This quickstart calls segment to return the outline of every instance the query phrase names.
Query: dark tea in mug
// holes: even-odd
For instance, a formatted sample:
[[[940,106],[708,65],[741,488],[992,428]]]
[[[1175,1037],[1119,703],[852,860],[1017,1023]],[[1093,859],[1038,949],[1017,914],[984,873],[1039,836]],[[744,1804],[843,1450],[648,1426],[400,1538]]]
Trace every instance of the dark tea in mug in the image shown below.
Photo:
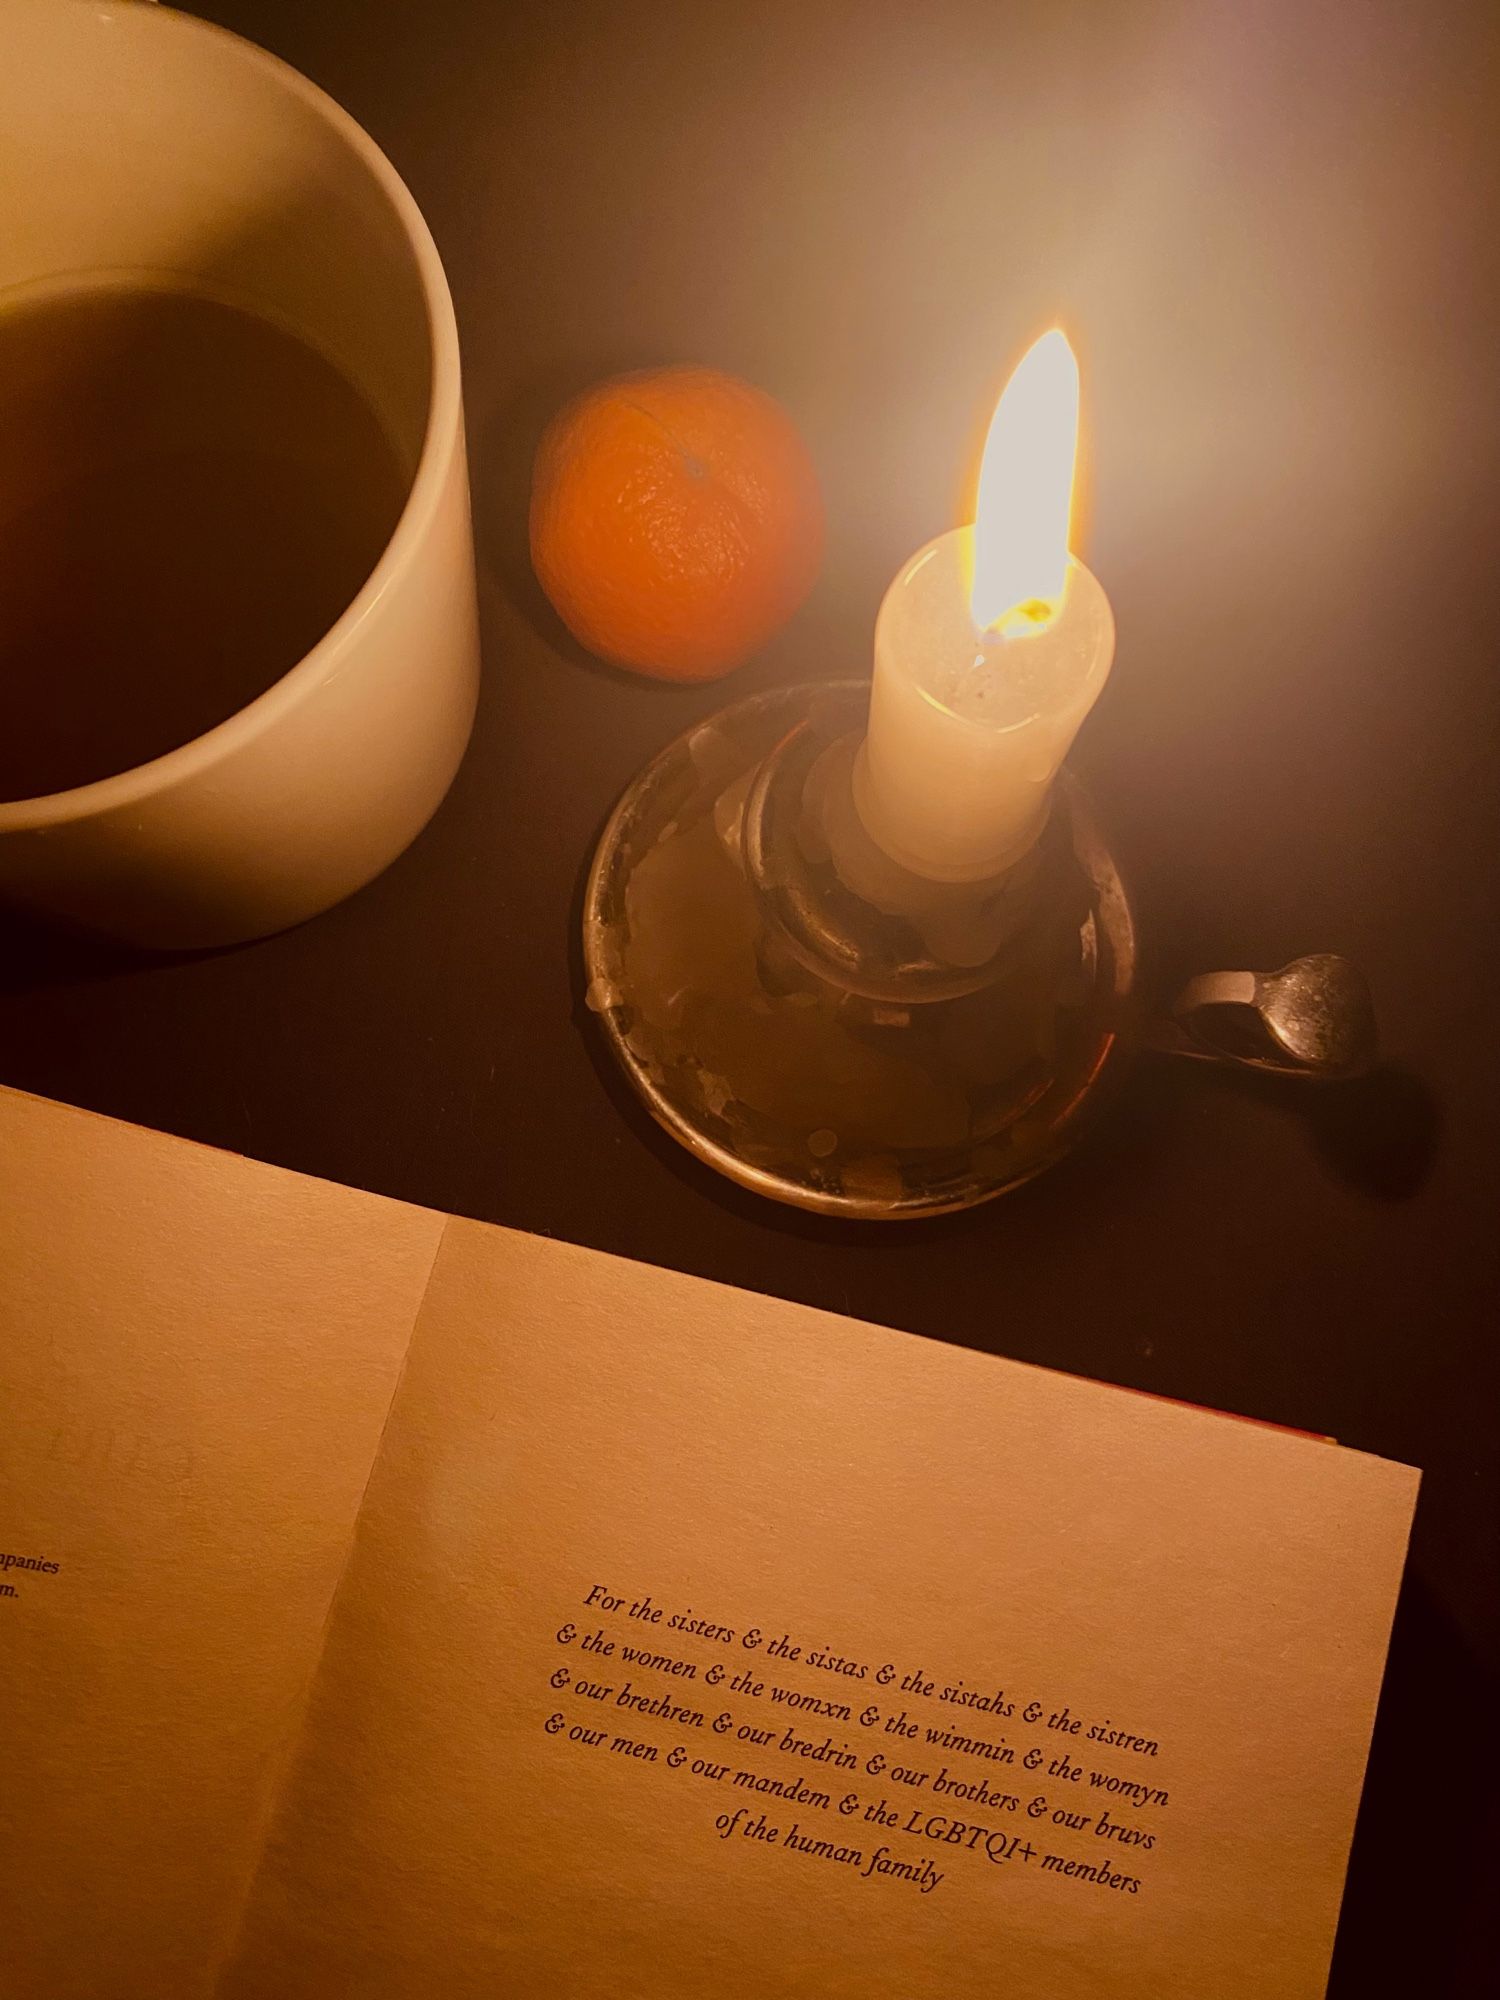
[[[34,798],[123,772],[203,735],[277,683],[338,620],[378,562],[401,512],[409,480],[375,413],[336,367],[298,338],[260,317],[197,294],[98,284],[0,300],[0,801]]]

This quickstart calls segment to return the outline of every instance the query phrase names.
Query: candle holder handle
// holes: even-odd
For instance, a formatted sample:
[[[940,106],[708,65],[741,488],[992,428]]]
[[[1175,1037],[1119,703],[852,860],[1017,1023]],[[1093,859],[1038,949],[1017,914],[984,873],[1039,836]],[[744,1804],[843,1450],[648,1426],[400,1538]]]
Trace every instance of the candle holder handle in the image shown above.
[[[1147,1026],[1145,1044],[1158,1052],[1307,1081],[1344,1081],[1367,1073],[1377,1059],[1378,1037],[1369,986],[1357,968],[1339,954],[1321,953],[1301,957],[1275,972],[1226,971],[1201,974],[1187,981],[1174,1000],[1168,1017]]]

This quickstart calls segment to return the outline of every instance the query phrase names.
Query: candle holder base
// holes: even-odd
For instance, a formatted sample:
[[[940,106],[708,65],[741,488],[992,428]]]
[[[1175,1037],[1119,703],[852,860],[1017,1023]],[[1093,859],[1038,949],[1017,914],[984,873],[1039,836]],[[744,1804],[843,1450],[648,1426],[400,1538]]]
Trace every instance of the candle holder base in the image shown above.
[[[728,708],[670,744],[635,779],[604,829],[586,892],[583,930],[588,1002],[624,1072],[655,1119],[694,1155],[750,1190],[822,1215],[891,1221],[964,1209],[1017,1187],[1063,1156],[1106,1094],[1137,1028],[1137,943],[1131,908],[1108,845],[1076,780],[1063,773],[1047,828],[1030,857],[999,882],[955,890],[927,886],[910,901],[839,866],[838,812],[869,688],[845,681],[764,692]]]

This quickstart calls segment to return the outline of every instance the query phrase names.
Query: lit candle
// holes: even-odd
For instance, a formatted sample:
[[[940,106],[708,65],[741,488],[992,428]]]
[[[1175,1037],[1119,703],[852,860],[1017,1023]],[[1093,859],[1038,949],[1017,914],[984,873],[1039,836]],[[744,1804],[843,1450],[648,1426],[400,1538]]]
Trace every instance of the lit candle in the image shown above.
[[[1003,873],[1027,853],[1045,824],[1053,781],[1081,723],[1104,685],[1113,656],[1115,626],[1106,594],[1091,573],[1068,552],[1079,397],[1077,364],[1064,334],[1054,329],[1026,354],[1000,399],[985,447],[975,525],[941,535],[916,554],[892,583],[878,614],[868,735],[854,771],[854,798],[863,827],[886,855],[906,869],[935,882],[972,882]]]

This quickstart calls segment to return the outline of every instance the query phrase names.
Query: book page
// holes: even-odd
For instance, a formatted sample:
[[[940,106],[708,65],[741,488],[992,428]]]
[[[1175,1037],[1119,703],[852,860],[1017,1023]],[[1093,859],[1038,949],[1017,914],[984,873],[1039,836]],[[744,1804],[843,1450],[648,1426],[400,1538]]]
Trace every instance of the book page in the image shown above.
[[[189,2000],[213,1992],[302,1713],[338,1577],[444,1219],[18,1094],[0,1091],[0,1994],[7,2000]]]
[[[224,1991],[227,2000],[494,2000],[704,2000],[725,1994],[871,2000],[991,1990],[1017,2000],[1307,1999],[1322,1993],[1418,1475],[1336,1446],[942,1346],[563,1246],[458,1221],[445,1238],[339,1597],[303,1739]]]

